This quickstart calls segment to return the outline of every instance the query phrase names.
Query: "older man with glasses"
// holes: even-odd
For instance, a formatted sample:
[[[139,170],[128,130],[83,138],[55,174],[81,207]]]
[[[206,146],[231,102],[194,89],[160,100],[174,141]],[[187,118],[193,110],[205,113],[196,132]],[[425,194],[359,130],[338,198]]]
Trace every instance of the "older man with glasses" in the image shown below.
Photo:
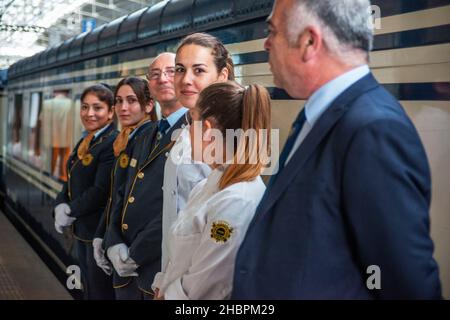
[[[171,53],[161,53],[152,63],[149,67],[147,77],[151,94],[160,105],[162,118],[157,124],[137,141],[130,163],[127,180],[124,186],[119,191],[118,201],[116,205],[117,210],[112,213],[111,233],[107,244],[109,257],[118,253],[123,261],[122,265],[115,267],[114,285],[117,299],[153,299],[153,293],[151,287],[154,276],[161,268],[162,223],[164,166],[169,152],[173,145],[171,137],[174,131],[186,126],[185,108],[179,103],[175,95],[174,85],[175,55]],[[127,266],[127,260],[132,262]]]

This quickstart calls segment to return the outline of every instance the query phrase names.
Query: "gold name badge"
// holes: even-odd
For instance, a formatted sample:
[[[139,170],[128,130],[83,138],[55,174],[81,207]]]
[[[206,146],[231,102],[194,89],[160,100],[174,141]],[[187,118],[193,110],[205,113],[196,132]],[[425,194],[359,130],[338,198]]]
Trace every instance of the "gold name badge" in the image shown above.
[[[95,158],[91,155],[93,154],[87,154],[83,157],[82,162],[83,166],[88,166],[93,162],[91,161]]]
[[[119,162],[120,167],[124,169],[128,167],[130,160],[127,154],[123,153],[120,157]]]

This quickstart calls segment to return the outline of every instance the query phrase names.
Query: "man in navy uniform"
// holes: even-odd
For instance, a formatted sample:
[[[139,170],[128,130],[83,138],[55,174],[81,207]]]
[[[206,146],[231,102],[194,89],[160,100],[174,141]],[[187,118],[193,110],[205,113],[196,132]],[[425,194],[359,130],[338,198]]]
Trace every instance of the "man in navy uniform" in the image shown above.
[[[162,189],[165,161],[173,144],[172,133],[186,124],[185,114],[187,109],[181,106],[175,96],[174,86],[175,62],[175,53],[163,53],[158,56],[149,67],[147,76],[152,95],[159,104],[163,117],[154,128],[141,136],[135,147],[127,175],[127,181],[119,192],[118,200],[112,213],[110,229],[106,245],[108,256],[114,267],[114,286],[117,299],[153,299],[151,287],[155,274],[161,269],[162,217],[163,195]]]
[[[431,194],[430,175],[426,154],[415,128],[399,103],[375,80],[368,67],[369,52],[372,46],[373,36],[369,23],[369,0],[276,0],[272,13],[268,19],[269,35],[265,43],[275,83],[294,98],[308,100],[294,123],[291,133],[280,156],[278,173],[271,177],[267,191],[258,208],[237,256],[232,299],[429,299],[442,298],[438,268],[433,256],[433,246],[429,229],[429,210]]]

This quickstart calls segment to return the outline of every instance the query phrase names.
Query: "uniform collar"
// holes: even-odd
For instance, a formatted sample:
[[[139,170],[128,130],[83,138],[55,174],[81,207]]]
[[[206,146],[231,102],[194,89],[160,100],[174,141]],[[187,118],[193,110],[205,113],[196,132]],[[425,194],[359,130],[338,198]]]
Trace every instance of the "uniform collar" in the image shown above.
[[[128,139],[129,139],[129,140],[133,138],[133,137],[139,130],[141,128],[150,122],[151,121],[150,119],[142,123],[131,132]]]
[[[165,118],[168,122],[170,126],[171,127],[176,124],[181,117],[188,111],[188,109],[184,107],[182,107],[176,111],[172,113],[167,117]]]
[[[219,182],[225,170],[225,166],[220,166],[210,171],[212,172],[208,175],[206,184],[208,187],[208,189],[214,190],[214,192],[218,191],[219,189]]]
[[[95,133],[93,138],[92,141],[96,139],[108,129],[112,124],[112,122],[106,125]],[[85,138],[89,133],[86,129],[82,134],[82,138]]]

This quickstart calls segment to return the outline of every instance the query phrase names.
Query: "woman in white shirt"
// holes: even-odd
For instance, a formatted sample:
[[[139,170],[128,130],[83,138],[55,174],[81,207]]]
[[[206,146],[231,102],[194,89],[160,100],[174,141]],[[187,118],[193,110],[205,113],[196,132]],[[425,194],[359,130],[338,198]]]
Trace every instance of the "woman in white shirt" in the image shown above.
[[[206,162],[214,170],[208,177],[195,186],[184,209],[180,211],[176,221],[172,224],[168,237],[168,262],[166,268],[155,277],[160,277],[159,286],[154,288],[157,298],[162,299],[228,299],[231,293],[234,266],[236,254],[265,190],[265,186],[260,175],[268,156],[270,141],[270,97],[265,88],[258,85],[251,85],[245,88],[234,82],[214,83],[201,92],[200,96],[195,108],[191,112],[194,123],[190,128],[193,160]],[[230,129],[235,131],[241,129],[242,135],[237,138],[222,139]],[[257,135],[244,136],[253,128]],[[219,150],[229,150],[223,156]],[[257,141],[251,141],[252,137]]]
[[[194,107],[202,90],[212,83],[225,81],[234,79],[234,70],[231,56],[220,40],[208,34],[202,33],[196,33],[186,37],[180,42],[176,54],[174,82],[176,97],[183,106],[189,109]],[[170,152],[164,168],[163,197],[163,225],[162,248],[162,270],[164,270],[167,262],[167,234],[171,225],[176,219],[179,211],[185,207],[190,193],[196,184],[208,176],[212,170],[208,166],[200,162],[194,162],[191,158],[191,146],[188,125],[181,130],[177,130],[171,138],[177,141]],[[154,285],[158,286],[157,277]],[[186,113],[186,117],[190,120],[190,116]]]

